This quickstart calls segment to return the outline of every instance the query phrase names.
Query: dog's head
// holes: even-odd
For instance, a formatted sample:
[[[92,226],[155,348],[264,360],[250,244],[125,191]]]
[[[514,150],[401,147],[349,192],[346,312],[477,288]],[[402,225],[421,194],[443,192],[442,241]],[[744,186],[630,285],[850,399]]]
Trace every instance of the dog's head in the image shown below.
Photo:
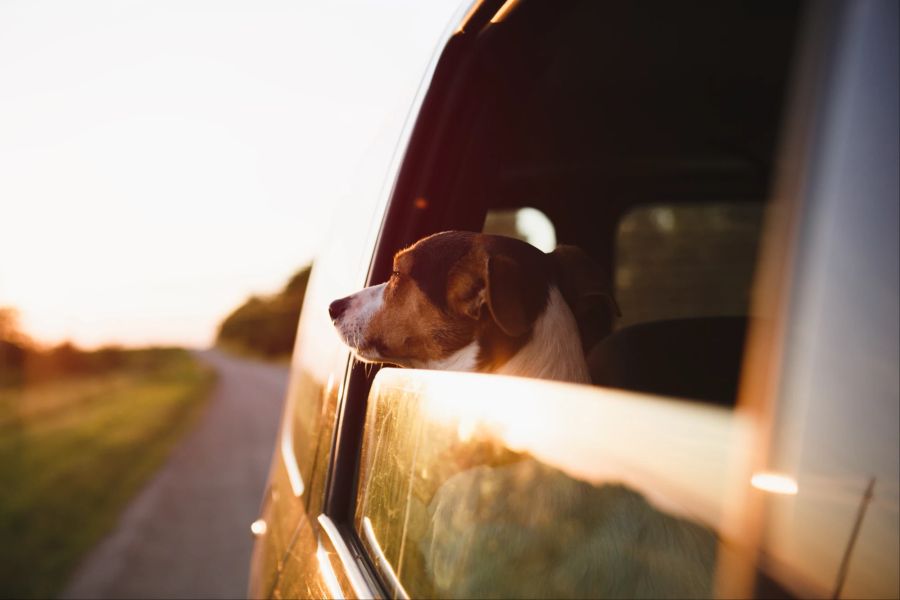
[[[493,365],[501,364],[527,342],[535,321],[545,308],[554,276],[549,256],[525,242],[500,236],[455,231],[435,234],[396,254],[390,280],[333,302],[328,310],[343,341],[364,361],[390,363],[405,367],[487,370]]]

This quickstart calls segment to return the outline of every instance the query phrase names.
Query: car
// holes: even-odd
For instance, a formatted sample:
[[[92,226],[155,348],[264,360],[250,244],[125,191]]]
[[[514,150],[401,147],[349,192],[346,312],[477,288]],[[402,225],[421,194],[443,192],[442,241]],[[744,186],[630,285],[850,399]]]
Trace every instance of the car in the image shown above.
[[[258,521],[248,594],[254,598],[323,597],[578,597],[899,597],[900,589],[898,322],[898,4],[894,2],[631,2],[484,0],[463,7],[438,48],[389,168],[359,188],[315,262],[301,316],[280,435]],[[593,386],[493,375],[361,365],[341,343],[328,316],[329,302],[389,278],[394,253],[428,234],[446,230],[484,231],[521,238],[546,251],[561,243],[579,246],[603,268],[622,314],[605,338],[584,340]]]

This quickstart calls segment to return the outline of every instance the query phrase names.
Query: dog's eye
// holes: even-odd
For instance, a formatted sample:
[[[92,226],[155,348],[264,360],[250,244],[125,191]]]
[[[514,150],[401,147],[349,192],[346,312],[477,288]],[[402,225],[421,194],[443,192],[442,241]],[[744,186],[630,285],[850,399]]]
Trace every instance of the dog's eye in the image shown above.
[[[393,270],[391,274],[392,277],[400,277],[400,272],[396,270]]]

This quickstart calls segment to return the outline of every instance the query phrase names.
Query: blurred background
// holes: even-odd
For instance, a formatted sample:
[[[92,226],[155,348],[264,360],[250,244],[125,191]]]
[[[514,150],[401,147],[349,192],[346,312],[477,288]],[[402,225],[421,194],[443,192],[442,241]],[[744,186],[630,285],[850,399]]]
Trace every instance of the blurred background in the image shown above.
[[[354,179],[383,175],[428,62],[459,4],[456,0],[353,0],[326,2],[196,1],[17,2],[0,2],[0,597],[241,597],[245,590],[251,541],[249,527],[261,498],[286,382],[287,365],[311,263]]]

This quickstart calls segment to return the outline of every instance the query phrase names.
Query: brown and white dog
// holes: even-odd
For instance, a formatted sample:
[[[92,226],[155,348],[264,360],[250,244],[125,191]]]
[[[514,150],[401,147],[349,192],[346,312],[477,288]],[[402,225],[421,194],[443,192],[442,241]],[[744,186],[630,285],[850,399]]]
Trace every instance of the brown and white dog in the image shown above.
[[[592,271],[586,255],[575,247],[561,247],[549,254],[515,238],[451,230],[429,236],[396,254],[390,280],[333,302],[328,310],[342,339],[363,362],[389,363],[404,367],[495,373],[586,383],[590,381],[584,357],[584,343],[573,311],[583,313],[594,298],[609,297],[597,282],[586,285]]]

